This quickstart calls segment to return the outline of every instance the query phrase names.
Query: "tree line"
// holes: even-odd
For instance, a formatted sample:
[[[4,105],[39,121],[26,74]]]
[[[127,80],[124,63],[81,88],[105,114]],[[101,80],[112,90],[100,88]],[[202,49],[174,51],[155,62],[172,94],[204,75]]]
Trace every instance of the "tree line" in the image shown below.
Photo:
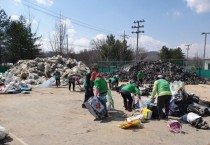
[[[73,58],[83,62],[88,65],[90,65],[99,61],[129,61],[136,60],[140,61],[144,60],[149,57],[145,48],[139,48],[139,53],[137,56],[135,50],[128,45],[126,39],[122,40],[116,39],[113,34],[109,34],[105,39],[95,40],[91,40],[91,49],[84,49],[77,53],[75,53],[73,48],[69,49],[67,39],[67,31],[65,23],[58,22],[55,26],[55,30],[56,34],[51,38],[49,38],[51,51],[47,52],[43,52],[41,49],[41,36],[37,36],[36,32],[32,32],[30,20],[29,23],[24,16],[20,16],[18,20],[13,20],[7,15],[3,9],[0,9],[0,66],[4,63],[15,63],[19,60],[29,60],[33,59],[37,57],[48,57],[57,55],[61,55],[67,58]],[[158,54],[158,59],[162,60],[175,59],[184,59],[185,57],[184,53],[182,52],[181,48],[169,48],[163,45]]]

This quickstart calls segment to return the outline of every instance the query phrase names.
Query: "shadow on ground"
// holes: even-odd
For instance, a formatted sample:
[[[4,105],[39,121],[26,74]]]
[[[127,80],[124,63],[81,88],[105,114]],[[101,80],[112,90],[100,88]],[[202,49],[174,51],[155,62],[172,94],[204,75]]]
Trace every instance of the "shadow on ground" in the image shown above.
[[[0,140],[0,145],[9,145],[6,143],[12,142],[14,140],[9,136],[8,136],[2,140]]]
[[[115,109],[113,109],[109,111],[108,115],[109,116],[101,120],[101,123],[104,123],[112,121],[125,121],[125,113],[123,111]]]

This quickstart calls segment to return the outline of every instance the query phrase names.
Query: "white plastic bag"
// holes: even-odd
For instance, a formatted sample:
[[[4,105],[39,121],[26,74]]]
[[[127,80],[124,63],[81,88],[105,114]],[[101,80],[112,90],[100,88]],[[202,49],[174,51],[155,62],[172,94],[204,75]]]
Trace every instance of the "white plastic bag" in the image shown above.
[[[143,109],[144,107],[144,105],[141,99],[138,99],[137,102],[139,106],[139,109]]]
[[[109,111],[112,109],[114,109],[114,101],[112,97],[111,92],[109,89],[108,92],[106,96],[107,102],[106,103],[108,112]]]
[[[191,123],[195,120],[199,118],[200,118],[202,117],[192,112],[191,112],[187,114],[186,114],[181,117],[181,120],[187,122]]]
[[[144,107],[145,109],[145,106],[142,101],[141,99],[138,99],[134,106],[135,109],[142,110]]]
[[[54,82],[55,84],[55,79],[56,78],[52,77],[51,78],[41,84],[41,85],[39,86],[44,88],[53,86]]]
[[[3,140],[6,136],[7,138],[8,132],[9,131],[5,128],[1,126],[0,127],[0,140]]]
[[[139,114],[139,115],[129,117],[125,120],[127,120],[127,122],[131,122],[138,119],[140,120],[143,119],[144,115],[143,114]]]

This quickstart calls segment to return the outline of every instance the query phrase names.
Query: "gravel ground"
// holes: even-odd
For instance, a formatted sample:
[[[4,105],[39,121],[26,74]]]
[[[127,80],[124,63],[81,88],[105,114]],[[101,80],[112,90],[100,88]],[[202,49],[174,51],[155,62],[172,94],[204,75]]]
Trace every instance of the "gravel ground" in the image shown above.
[[[84,98],[84,92],[80,92],[78,87],[75,89],[79,91],[68,91],[67,87],[57,88],[53,87],[51,88],[33,88],[33,91],[29,94],[0,94],[0,125],[9,129],[10,134],[8,139],[6,145],[100,145],[137,145],[141,144],[150,145],[166,145],[170,144],[177,145],[210,145],[209,134],[210,134],[210,130],[199,130],[187,124],[182,124],[183,126],[182,133],[176,134],[171,133],[166,126],[167,122],[164,120],[156,121],[158,120],[151,120],[148,122],[143,124],[143,128],[120,129],[117,125],[124,122],[125,122],[124,114],[129,112],[124,112],[122,97],[116,92],[112,90],[112,94],[115,104],[115,109],[109,112],[109,116],[107,119],[100,121],[94,121],[94,117],[89,113],[87,109],[80,108]],[[186,85],[186,91],[194,93],[203,99],[210,101],[210,85]],[[205,119],[210,125],[210,117],[205,117]]]

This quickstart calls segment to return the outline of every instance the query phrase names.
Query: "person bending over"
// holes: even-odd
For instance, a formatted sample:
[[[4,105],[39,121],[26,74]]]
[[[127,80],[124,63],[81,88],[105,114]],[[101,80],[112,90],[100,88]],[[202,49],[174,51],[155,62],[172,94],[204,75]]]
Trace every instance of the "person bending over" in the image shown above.
[[[127,109],[130,113],[132,110],[132,104],[134,100],[133,99],[131,95],[131,93],[135,94],[137,95],[139,99],[141,99],[140,94],[141,96],[141,93],[138,87],[134,84],[128,84],[124,86],[123,86],[121,90],[121,96],[122,96],[125,109],[126,111]]]

